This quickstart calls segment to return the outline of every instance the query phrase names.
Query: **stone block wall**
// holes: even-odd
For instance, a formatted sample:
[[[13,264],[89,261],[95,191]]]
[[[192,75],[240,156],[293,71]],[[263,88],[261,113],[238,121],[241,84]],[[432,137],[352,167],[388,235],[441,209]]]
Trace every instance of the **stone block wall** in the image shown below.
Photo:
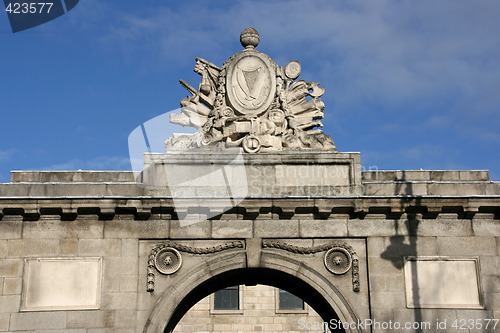
[[[370,286],[371,317],[380,322],[398,321],[402,323],[429,323],[434,331],[452,332],[457,331],[452,325],[471,325],[471,332],[493,332],[493,321],[488,330],[484,327],[489,320],[500,318],[500,268],[499,245],[500,235],[499,231],[500,221],[491,214],[477,214],[473,219],[460,219],[454,214],[441,214],[435,219],[425,219],[418,214],[410,218],[391,222],[390,220],[378,221],[367,218],[363,221],[367,231],[367,246]],[[479,265],[478,269],[480,297],[484,297],[481,308],[474,309],[449,306],[424,308],[407,308],[407,294],[404,284],[412,284],[405,275],[404,257],[420,257],[428,259],[458,259],[477,258]],[[438,330],[436,324],[445,321],[447,329]],[[380,228],[381,224],[392,225],[393,230]],[[373,332],[389,332],[394,330],[379,328]],[[425,281],[428,288],[432,288],[434,281]],[[457,292],[465,286],[455,285]],[[407,225],[413,225],[409,231]],[[473,275],[469,279],[476,279]],[[480,323],[483,327],[479,328]]]
[[[472,321],[486,324],[487,319],[500,319],[500,185],[490,181],[486,171],[373,171],[363,173],[363,195],[308,197],[254,197],[243,200],[233,210],[223,211],[216,199],[204,199],[205,209],[221,212],[209,220],[198,214],[199,223],[183,226],[177,218],[171,197],[144,195],[146,190],[136,185],[132,173],[41,172],[13,173],[13,182],[0,185],[0,332],[142,332],[163,293],[176,278],[157,274],[157,289],[152,293],[146,291],[148,257],[154,244],[168,240],[199,247],[216,245],[236,239],[246,244],[232,260],[238,260],[242,267],[259,263],[252,251],[256,249],[264,254],[262,265],[299,271],[304,267],[311,267],[325,275],[314,278],[334,282],[357,316],[382,322],[447,322],[447,331],[454,331],[452,324]],[[42,311],[23,311],[25,260],[29,258],[102,258],[102,287],[98,309],[74,309]],[[481,307],[408,307],[408,276],[405,270],[405,258],[458,259],[477,259]],[[359,292],[353,292],[351,279],[348,275],[337,277],[327,272],[322,261],[323,252],[306,256],[277,249],[261,249],[263,239],[305,247],[313,247],[334,241],[350,243],[359,255],[361,286]],[[181,322],[182,330],[203,319],[203,329],[220,330],[232,330],[239,320],[207,317],[205,298]],[[296,323],[297,317],[269,316],[259,313],[253,313],[263,319],[262,330],[293,331],[289,320]],[[204,258],[189,254],[184,267],[194,270]],[[259,322],[244,315],[242,324],[257,329]],[[274,259],[279,255],[290,260],[286,267],[280,267]],[[248,288],[248,298],[264,301],[266,296],[258,297]],[[476,323],[471,332],[489,332],[492,327],[478,329]],[[389,328],[375,327],[374,332],[392,332]],[[202,330],[201,326],[192,326],[191,330]]]
[[[306,333],[319,332],[315,327],[321,327],[323,321],[313,309],[306,305],[306,310],[302,313],[277,313],[276,306],[276,288],[263,285],[255,286],[241,286],[242,298],[242,312],[239,314],[215,314],[211,312],[210,296],[203,299],[190,309],[176,327],[174,332],[191,333],[212,332],[216,333],[229,332],[253,333],[254,332],[285,332],[296,333],[301,332]]]
[[[106,221],[99,220],[97,215],[82,215],[73,221],[61,221],[59,216],[45,216],[37,221],[24,221],[21,216],[11,215],[0,220],[0,249],[0,292],[0,331],[13,332],[19,331],[28,332],[106,332],[136,332],[138,275],[138,240],[136,236],[127,238],[112,232],[105,232]],[[103,257],[101,308],[97,310],[26,311],[21,313],[23,267],[25,258],[64,258],[73,257]]]

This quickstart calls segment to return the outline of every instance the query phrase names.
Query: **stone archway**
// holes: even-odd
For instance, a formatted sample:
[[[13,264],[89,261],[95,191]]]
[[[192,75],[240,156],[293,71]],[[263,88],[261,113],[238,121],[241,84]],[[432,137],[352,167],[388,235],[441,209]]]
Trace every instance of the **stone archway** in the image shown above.
[[[217,290],[235,284],[244,284],[248,285],[263,284],[290,290],[303,299],[327,322],[334,318],[343,322],[358,322],[358,317],[340,292],[330,280],[306,264],[277,253],[262,253],[260,267],[252,268],[246,267],[246,252],[234,252],[219,255],[206,261],[202,266],[191,270],[176,279],[177,283],[170,285],[162,294],[147,321],[143,333],[170,333],[188,310],[200,300]],[[347,328],[344,332],[362,332],[358,329]]]

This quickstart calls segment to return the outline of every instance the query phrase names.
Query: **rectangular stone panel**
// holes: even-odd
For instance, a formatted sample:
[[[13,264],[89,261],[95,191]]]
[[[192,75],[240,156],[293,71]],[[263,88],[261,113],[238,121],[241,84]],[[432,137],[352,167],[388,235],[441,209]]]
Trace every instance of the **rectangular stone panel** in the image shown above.
[[[102,258],[90,257],[84,258],[80,257],[64,258],[60,257],[58,258],[29,258],[25,260],[25,267],[23,281],[23,291],[22,296],[21,311],[42,311],[65,310],[99,309],[101,298]]]
[[[207,153],[199,152],[185,153],[145,154],[143,178],[143,185],[148,193],[178,197],[215,197],[240,200],[247,196],[260,197],[289,195],[312,196],[361,194],[361,170],[359,153],[305,152],[253,154],[243,154],[237,149],[234,153]],[[231,201],[227,202],[231,208]]]
[[[479,276],[478,258],[427,257],[406,257],[404,266],[406,294],[406,304],[408,308],[459,308],[482,309],[483,305]]]

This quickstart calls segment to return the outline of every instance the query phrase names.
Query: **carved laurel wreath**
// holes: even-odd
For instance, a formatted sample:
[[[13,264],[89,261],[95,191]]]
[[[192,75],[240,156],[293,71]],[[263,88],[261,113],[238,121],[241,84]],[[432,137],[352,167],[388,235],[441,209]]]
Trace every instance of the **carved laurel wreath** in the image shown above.
[[[234,241],[211,247],[199,248],[192,247],[172,242],[165,242],[157,245],[151,252],[149,256],[147,274],[147,292],[154,292],[155,276],[155,269],[162,274],[167,275],[173,274],[178,271],[182,264],[182,257],[180,252],[182,252],[199,255],[200,254],[211,254],[235,248],[244,248],[244,245],[242,241]]]
[[[324,258],[324,263],[327,270],[334,274],[339,275],[347,273],[351,268],[352,274],[353,292],[360,292],[359,269],[359,260],[357,255],[351,246],[345,243],[334,243],[311,247],[301,247],[275,241],[267,240],[263,240],[262,245],[263,248],[274,248],[298,254],[311,254],[326,251]]]

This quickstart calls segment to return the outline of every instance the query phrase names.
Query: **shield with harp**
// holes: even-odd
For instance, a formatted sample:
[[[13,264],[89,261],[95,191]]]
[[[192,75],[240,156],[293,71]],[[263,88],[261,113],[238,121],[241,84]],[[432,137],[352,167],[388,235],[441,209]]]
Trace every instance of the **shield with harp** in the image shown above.
[[[233,63],[228,66],[227,79],[226,83],[227,87],[227,95],[230,106],[239,114],[252,114],[259,115],[268,109],[272,102],[276,91],[276,76],[274,68],[268,60],[260,54],[241,54],[235,59],[233,59]]]

